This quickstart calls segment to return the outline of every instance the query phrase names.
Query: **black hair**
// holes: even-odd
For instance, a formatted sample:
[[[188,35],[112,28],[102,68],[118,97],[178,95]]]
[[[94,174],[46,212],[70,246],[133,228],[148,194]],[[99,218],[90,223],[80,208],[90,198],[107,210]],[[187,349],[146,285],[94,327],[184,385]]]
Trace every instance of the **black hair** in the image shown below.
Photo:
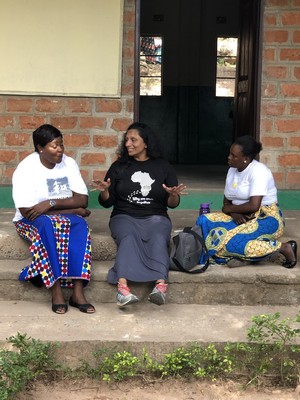
[[[38,150],[38,145],[42,146],[40,147],[45,147],[48,143],[52,141],[56,138],[59,137],[63,137],[63,136],[59,129],[49,124],[43,124],[33,132],[32,136],[33,140],[34,147],[36,152],[40,152]]]
[[[131,158],[128,154],[127,147],[126,149],[125,142],[126,135],[128,131],[133,129],[137,130],[140,136],[144,141],[147,146],[146,151],[148,157],[156,159],[157,158],[163,158],[163,150],[159,138],[149,126],[143,123],[138,122],[134,122],[129,126],[124,134],[118,153],[118,159],[123,162],[128,162]]]
[[[258,154],[259,154],[262,149],[262,144],[254,139],[252,136],[248,135],[244,135],[237,138],[234,142],[234,144],[239,145],[241,148],[243,155],[251,158],[252,161]]]

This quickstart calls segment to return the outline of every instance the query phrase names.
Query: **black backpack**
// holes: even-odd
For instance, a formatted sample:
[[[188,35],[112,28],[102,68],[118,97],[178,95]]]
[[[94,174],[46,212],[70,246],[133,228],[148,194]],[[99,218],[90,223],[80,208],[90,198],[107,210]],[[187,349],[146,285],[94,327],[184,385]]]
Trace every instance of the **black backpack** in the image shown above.
[[[209,263],[209,256],[204,265],[199,265],[200,256],[203,251],[207,254],[207,249],[202,234],[201,228],[197,225],[191,227],[185,227],[183,231],[174,236],[171,241],[170,262],[170,269],[194,274],[199,273],[205,272],[208,267]],[[198,266],[198,268],[194,267]]]

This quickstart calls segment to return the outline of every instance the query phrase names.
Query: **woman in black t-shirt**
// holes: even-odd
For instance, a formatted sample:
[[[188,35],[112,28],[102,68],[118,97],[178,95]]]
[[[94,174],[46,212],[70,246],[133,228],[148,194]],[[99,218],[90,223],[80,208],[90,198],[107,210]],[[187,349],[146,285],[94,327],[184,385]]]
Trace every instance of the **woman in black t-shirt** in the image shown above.
[[[167,212],[167,208],[175,208],[179,205],[180,197],[185,188],[184,184],[179,185],[174,168],[163,158],[161,148],[157,137],[147,125],[140,123],[132,123],[124,135],[117,160],[111,165],[103,181],[94,181],[92,186],[100,191],[98,200],[101,205],[106,208],[113,206],[109,224],[112,236],[117,244],[117,252],[114,266],[110,270],[108,276],[109,283],[117,284],[118,288],[117,297],[117,304],[122,307],[129,304],[136,303],[139,299],[129,290],[128,281],[141,282],[155,282],[155,286],[149,296],[149,300],[154,303],[160,305],[165,303],[168,273],[169,269],[169,253],[168,248],[172,226]]]

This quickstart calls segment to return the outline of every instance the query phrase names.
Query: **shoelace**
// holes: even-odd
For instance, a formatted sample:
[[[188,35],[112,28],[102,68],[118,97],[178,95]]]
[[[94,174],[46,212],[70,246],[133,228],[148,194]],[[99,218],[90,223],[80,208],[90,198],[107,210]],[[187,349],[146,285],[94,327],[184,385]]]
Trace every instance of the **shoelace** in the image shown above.
[[[157,289],[158,290],[163,293],[165,293],[167,289],[167,284],[163,283],[157,283],[155,286]]]
[[[122,295],[126,296],[130,294],[130,290],[129,287],[123,284],[120,284],[119,282],[118,286],[118,290]]]

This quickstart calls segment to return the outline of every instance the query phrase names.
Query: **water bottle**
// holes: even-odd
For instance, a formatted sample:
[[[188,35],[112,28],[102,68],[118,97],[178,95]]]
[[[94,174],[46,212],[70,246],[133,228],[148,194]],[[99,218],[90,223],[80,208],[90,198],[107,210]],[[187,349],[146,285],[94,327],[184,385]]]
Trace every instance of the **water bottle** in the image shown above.
[[[200,206],[199,211],[199,215],[210,213],[210,203],[201,203]]]

